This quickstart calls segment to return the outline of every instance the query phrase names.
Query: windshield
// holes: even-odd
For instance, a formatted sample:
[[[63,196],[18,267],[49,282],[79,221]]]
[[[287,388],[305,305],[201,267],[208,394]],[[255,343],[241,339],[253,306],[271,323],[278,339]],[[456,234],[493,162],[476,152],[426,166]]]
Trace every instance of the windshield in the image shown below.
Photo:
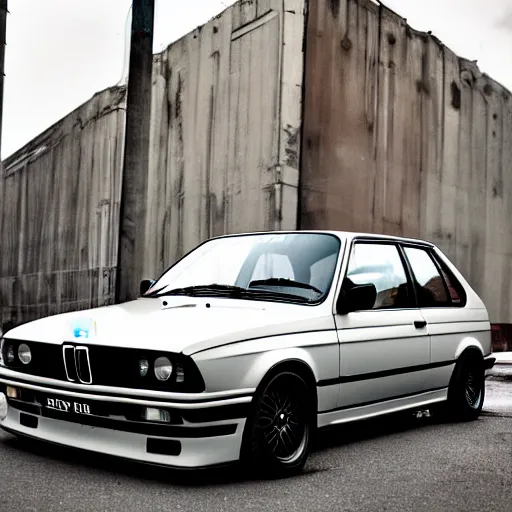
[[[268,234],[246,235],[219,238],[206,242],[190,253],[164,273],[145,295],[155,297],[189,292],[193,294],[191,287],[201,287],[201,294],[218,294],[220,290],[235,289],[242,298],[252,300],[267,300],[274,294],[276,299],[294,298],[313,303],[322,301],[329,292],[333,279],[341,243],[339,239],[333,235],[317,233],[294,233],[292,234]]]

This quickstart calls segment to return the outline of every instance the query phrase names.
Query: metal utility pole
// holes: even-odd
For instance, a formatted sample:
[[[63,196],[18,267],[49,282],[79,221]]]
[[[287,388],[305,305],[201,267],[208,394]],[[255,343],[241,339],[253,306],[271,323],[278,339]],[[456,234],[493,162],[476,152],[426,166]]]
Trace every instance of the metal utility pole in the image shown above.
[[[118,265],[116,285],[116,302],[123,302],[137,298],[139,285],[142,278],[145,237],[146,201],[148,174],[151,98],[153,51],[153,33],[155,0],[133,0],[132,11],[132,23],[126,113],[124,161],[120,210],[118,258]]]
[[[2,171],[1,156],[2,127],[3,113],[4,79],[5,46],[6,44],[6,25],[8,9],[7,0],[0,0],[0,172]]]

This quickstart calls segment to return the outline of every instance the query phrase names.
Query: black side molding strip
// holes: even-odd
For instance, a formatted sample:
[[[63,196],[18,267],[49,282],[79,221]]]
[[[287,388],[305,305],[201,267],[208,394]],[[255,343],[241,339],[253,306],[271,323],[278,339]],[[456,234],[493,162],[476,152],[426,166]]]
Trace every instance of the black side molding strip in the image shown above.
[[[341,384],[381,378],[391,376],[417,372],[449,366],[455,364],[457,360],[452,360],[448,361],[445,361],[428,364],[398,368],[394,369],[368,373],[348,376],[341,376],[337,378],[322,380],[317,383],[317,387],[323,387]]]
[[[408,394],[399,395],[387,397],[385,399],[370,401],[368,402],[356,403],[341,407],[323,411],[319,411],[318,414],[324,414],[346,410],[361,407],[373,405],[390,401],[398,399],[408,398],[421,395],[426,393],[444,390],[449,388],[445,386],[443,387],[433,388],[414,393]]]

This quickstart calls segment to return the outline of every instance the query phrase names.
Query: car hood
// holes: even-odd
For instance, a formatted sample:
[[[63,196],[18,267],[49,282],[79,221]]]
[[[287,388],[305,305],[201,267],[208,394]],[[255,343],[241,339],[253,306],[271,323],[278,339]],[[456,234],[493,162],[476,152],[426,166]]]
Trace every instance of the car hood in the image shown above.
[[[325,323],[333,323],[332,315],[325,315],[325,309],[318,306],[310,306],[229,299],[200,299],[185,297],[167,297],[163,299],[144,298],[118,305],[103,307],[77,312],[61,314],[34,321],[15,328],[6,333],[5,338],[56,344],[67,342],[78,342],[85,345],[100,345],[182,352],[188,355],[224,344],[247,339],[330,328]],[[79,330],[83,337],[76,338]]]

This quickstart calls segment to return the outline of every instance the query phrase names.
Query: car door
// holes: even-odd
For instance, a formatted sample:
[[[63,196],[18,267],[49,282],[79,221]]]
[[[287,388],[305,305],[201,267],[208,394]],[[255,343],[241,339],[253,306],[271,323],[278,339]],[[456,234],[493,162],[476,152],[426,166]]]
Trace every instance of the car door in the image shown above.
[[[335,314],[335,322],[340,344],[340,385],[338,409],[348,409],[421,394],[426,389],[430,359],[430,344],[424,319],[416,304],[414,287],[410,278],[402,249],[397,243],[381,240],[355,239],[352,244],[342,287],[365,284],[375,284],[377,297],[372,309],[352,312],[344,315]]]

